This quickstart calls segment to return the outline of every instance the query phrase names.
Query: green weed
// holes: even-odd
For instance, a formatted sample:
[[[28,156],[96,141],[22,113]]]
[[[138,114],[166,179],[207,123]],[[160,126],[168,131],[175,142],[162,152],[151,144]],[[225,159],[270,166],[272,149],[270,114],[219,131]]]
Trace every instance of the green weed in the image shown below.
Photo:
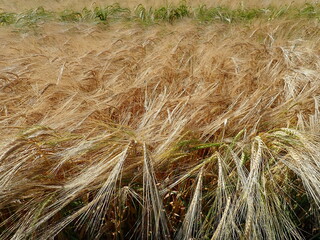
[[[0,24],[5,25],[16,24],[20,26],[35,26],[41,22],[56,20],[64,22],[77,22],[81,21],[90,22],[127,21],[127,20],[150,24],[161,21],[172,23],[180,19],[187,18],[193,19],[202,23],[219,22],[229,23],[244,22],[250,22],[256,19],[263,19],[267,21],[282,18],[296,18],[319,19],[320,15],[320,5],[308,3],[299,8],[292,5],[279,7],[255,8],[247,8],[243,7],[236,9],[232,9],[226,6],[210,7],[203,5],[196,7],[191,7],[183,0],[179,5],[168,5],[157,8],[147,7],[140,4],[132,10],[128,8],[122,8],[119,4],[115,4],[104,7],[96,7],[92,9],[85,8],[81,11],[67,10],[60,12],[53,12],[47,11],[42,7],[30,10],[20,14],[12,13],[0,13]]]
[[[17,17],[15,13],[10,13],[2,12],[4,13],[0,13],[0,25],[9,25],[15,23],[17,19]]]

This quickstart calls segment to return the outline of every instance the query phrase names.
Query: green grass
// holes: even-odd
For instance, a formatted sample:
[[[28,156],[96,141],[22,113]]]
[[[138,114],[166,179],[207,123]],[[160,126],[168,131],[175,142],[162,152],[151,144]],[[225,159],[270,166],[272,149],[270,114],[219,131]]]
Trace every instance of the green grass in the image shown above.
[[[168,5],[156,8],[146,7],[141,4],[132,9],[121,7],[118,3],[104,7],[99,6],[92,9],[85,8],[81,11],[76,11],[69,9],[59,12],[46,11],[42,6],[22,13],[12,13],[4,12],[0,13],[0,25],[12,25],[25,26],[34,25],[48,21],[73,22],[90,22],[103,23],[115,21],[135,21],[150,24],[164,22],[172,23],[178,20],[188,18],[202,23],[219,22],[229,23],[248,22],[258,19],[269,21],[275,19],[283,18],[296,19],[300,18],[320,20],[320,4],[316,3],[307,3],[301,7],[289,6],[285,6],[276,8],[271,6],[266,8],[250,8],[242,7],[234,9],[225,6],[213,7],[208,7],[205,5],[194,7],[189,6],[183,1],[177,5]]]
[[[10,13],[2,12],[4,13],[0,13],[0,23],[1,25],[5,25],[14,24],[15,23],[17,19],[16,18],[16,14],[12,13]]]

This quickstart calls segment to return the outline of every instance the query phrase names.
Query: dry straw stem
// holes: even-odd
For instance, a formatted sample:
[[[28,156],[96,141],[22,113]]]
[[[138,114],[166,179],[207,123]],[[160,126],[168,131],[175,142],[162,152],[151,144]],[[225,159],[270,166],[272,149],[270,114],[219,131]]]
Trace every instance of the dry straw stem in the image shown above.
[[[171,239],[298,239],[309,238],[319,231],[320,181],[320,133],[319,129],[320,73],[319,23],[312,20],[277,20],[269,22],[254,22],[250,25],[236,24],[223,24],[199,25],[186,20],[175,24],[165,24],[148,27],[133,24],[115,23],[107,27],[87,24],[61,24],[49,23],[41,25],[36,32],[13,32],[9,26],[1,29],[0,89],[0,239],[89,239],[95,237],[101,239]]]

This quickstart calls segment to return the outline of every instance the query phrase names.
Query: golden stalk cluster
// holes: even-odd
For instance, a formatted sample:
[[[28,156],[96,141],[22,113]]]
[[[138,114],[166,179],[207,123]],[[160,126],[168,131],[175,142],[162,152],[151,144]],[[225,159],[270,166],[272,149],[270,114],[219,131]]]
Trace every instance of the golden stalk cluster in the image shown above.
[[[313,20],[290,20],[258,21],[248,24],[230,24],[220,23],[201,25],[186,19],[173,24],[166,23],[146,27],[135,23],[113,23],[109,27],[82,23],[47,23],[40,26],[36,31],[14,32],[11,27],[3,27],[0,32],[0,233],[1,239],[168,239],[299,239],[312,237],[319,229],[320,183],[320,141],[319,112],[320,90],[320,58],[319,23]]]

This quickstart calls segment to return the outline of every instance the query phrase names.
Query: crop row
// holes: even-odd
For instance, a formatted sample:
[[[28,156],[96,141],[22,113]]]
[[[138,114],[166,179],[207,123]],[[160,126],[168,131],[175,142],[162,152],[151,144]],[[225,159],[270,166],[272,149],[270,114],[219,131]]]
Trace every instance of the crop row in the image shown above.
[[[219,22],[231,23],[251,21],[255,19],[265,19],[267,21],[280,18],[308,18],[320,20],[320,3],[312,4],[308,3],[300,7],[290,6],[259,8],[249,8],[241,7],[236,9],[232,9],[228,7],[221,6],[217,7],[209,7],[205,5],[201,5],[197,7],[192,7],[183,2],[178,5],[169,5],[157,8],[147,7],[141,4],[132,9],[121,7],[118,3],[104,7],[96,7],[91,9],[85,8],[81,11],[67,10],[59,12],[47,11],[43,6],[20,13],[4,12],[0,13],[0,25],[9,25],[14,24],[18,26],[25,26],[32,25],[47,21],[78,22],[87,22],[106,23],[119,20],[140,22],[146,24],[156,23],[165,21],[171,23],[177,20],[185,18],[190,18],[202,23]]]

